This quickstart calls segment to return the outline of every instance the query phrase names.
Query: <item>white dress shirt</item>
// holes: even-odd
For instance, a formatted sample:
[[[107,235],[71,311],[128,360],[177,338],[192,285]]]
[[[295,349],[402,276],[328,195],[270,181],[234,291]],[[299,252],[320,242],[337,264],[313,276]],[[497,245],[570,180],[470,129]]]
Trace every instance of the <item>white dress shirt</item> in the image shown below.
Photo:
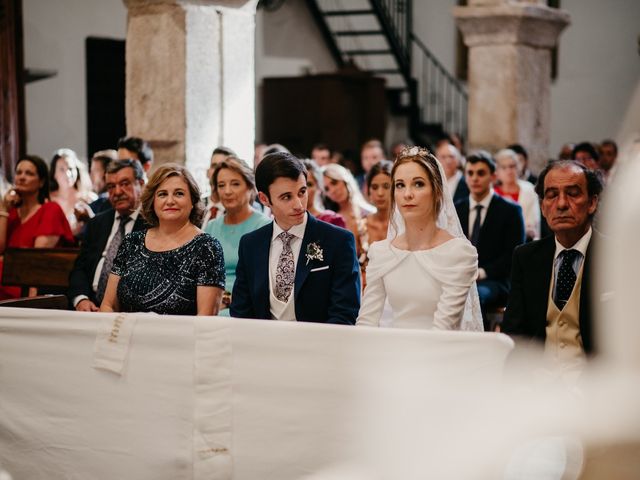
[[[469,197],[469,210],[468,237],[471,238],[474,223],[475,223],[477,213],[475,209],[476,205],[482,205],[483,207],[480,213],[480,227],[483,224],[486,217],[489,206],[494,194],[493,188],[490,188],[489,193],[484,198],[479,201],[475,201],[471,195]],[[478,268],[478,280],[482,280],[488,277],[484,268]]]
[[[270,307],[272,318],[279,320],[296,320],[294,302],[295,288],[293,289],[287,302],[280,302],[275,296],[274,292],[278,262],[283,249],[283,242],[277,237],[284,231],[274,219],[273,226],[273,231],[270,248],[269,257],[269,276],[270,298]],[[307,223],[307,214],[305,214],[303,222],[297,225],[292,226],[287,232],[294,236],[289,242],[294,258],[294,264],[297,269],[298,260]]]
[[[490,188],[489,192],[484,198],[479,201],[475,201],[471,195],[469,197],[469,212],[468,235],[470,239],[473,227],[476,217],[476,212],[475,207],[478,205],[482,205],[480,225],[482,226],[486,217],[489,205],[494,194],[493,188]]]
[[[112,228],[99,261],[95,270],[92,285],[92,290],[96,293],[100,276],[104,263],[106,254],[110,244],[119,227],[121,215],[116,212],[113,220]],[[139,207],[128,217],[131,219],[125,226],[125,235],[131,232],[138,217],[139,216],[141,207]],[[81,300],[88,299],[88,297],[84,295],[78,295],[73,300],[74,308]]]

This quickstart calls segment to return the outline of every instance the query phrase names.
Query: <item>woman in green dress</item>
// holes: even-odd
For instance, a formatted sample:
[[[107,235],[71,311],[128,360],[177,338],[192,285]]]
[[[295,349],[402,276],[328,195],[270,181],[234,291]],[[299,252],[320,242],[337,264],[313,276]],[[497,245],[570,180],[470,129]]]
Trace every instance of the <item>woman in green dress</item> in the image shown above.
[[[246,162],[235,157],[229,157],[217,165],[211,178],[212,189],[218,196],[225,210],[224,215],[208,222],[204,230],[216,239],[222,244],[226,273],[226,290],[222,298],[219,315],[224,316],[229,316],[228,307],[231,301],[231,294],[235,280],[235,272],[238,259],[238,250],[240,239],[244,235],[270,223],[270,219],[252,207],[256,193],[255,181],[253,171]]]

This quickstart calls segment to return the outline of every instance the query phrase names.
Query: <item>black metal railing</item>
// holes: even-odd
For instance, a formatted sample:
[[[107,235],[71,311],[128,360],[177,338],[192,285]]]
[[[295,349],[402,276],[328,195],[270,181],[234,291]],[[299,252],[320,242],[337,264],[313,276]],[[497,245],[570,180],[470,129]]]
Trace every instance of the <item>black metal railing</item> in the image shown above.
[[[415,97],[420,125],[440,125],[445,132],[458,134],[465,138],[467,137],[467,115],[468,95],[463,84],[451,74],[447,70],[419,38],[412,34],[413,55],[412,60],[412,73],[416,80]]]
[[[411,47],[412,25],[412,0],[369,0],[391,45],[393,51],[407,81],[410,79],[411,61],[412,48]]]

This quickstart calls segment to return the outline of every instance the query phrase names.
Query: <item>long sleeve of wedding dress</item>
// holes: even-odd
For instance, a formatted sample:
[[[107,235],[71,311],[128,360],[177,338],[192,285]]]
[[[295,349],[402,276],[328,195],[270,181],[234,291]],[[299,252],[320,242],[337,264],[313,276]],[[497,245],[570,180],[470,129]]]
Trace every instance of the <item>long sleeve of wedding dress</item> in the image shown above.
[[[398,249],[392,246],[389,240],[373,243],[369,252],[370,261],[367,271],[368,282],[357,322],[358,325],[379,326],[385,300],[388,299],[393,311],[393,321],[391,326],[398,328],[439,329],[459,329],[468,294],[477,274],[477,254],[475,249],[466,239],[456,238],[430,250],[410,252]]]

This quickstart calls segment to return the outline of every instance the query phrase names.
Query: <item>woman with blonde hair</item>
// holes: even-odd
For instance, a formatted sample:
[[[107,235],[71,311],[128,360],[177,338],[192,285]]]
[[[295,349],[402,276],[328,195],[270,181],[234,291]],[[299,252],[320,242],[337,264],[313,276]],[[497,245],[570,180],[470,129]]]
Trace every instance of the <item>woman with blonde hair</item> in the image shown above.
[[[231,294],[235,280],[235,272],[238,261],[238,250],[241,237],[271,222],[269,218],[254,209],[252,205],[256,195],[255,179],[254,172],[244,160],[231,156],[223,160],[215,166],[211,179],[212,191],[223,205],[225,212],[223,216],[210,220],[205,227],[205,232],[218,240],[222,246],[226,273],[226,290],[222,296],[221,316],[229,316],[228,308],[231,302]]]
[[[332,210],[324,208],[323,199],[324,183],[321,169],[314,160],[306,159],[303,162],[308,172],[307,179],[307,190],[308,194],[307,211],[316,218],[322,221],[338,226],[342,228],[347,228],[343,217]]]
[[[387,298],[393,312],[391,326],[401,328],[483,331],[483,325],[475,279],[477,275],[477,252],[463,234],[441,166],[435,156],[423,148],[413,147],[403,151],[394,164],[392,171],[392,206],[394,213],[387,239],[370,245],[367,275],[368,282],[357,321],[358,325],[379,326]]]
[[[65,214],[74,235],[79,235],[84,225],[83,221],[78,219],[76,208],[80,209],[83,204],[92,202],[98,198],[91,190],[91,182],[86,165],[80,161],[73,149],[63,148],[56,151],[51,161],[49,172],[50,196],[51,200],[59,204]]]
[[[337,212],[345,219],[346,227],[355,235],[357,253],[361,266],[365,266],[369,247],[369,242],[366,217],[377,210],[365,200],[352,173],[343,166],[336,164],[328,164],[323,171],[325,193],[330,200],[337,205]]]
[[[225,284],[224,260],[220,243],[199,229],[204,211],[197,184],[186,168],[181,165],[170,163],[161,166],[153,173],[141,196],[141,214],[151,227],[147,230],[132,232],[125,237],[119,249],[110,274],[100,311],[149,312],[178,315],[213,315],[217,314]]]

